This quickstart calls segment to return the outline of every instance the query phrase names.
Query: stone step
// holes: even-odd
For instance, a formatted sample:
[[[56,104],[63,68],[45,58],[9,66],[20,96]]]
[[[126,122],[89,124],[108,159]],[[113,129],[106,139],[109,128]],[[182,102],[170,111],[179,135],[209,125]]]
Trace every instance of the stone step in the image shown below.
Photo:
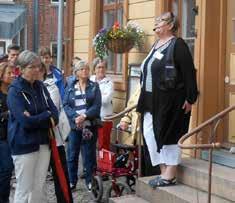
[[[147,201],[151,203],[207,203],[207,193],[191,187],[186,185],[180,184],[173,186],[165,187],[161,187],[154,189],[153,189],[148,185],[148,181],[154,177],[143,177],[145,178],[140,178],[137,182],[136,190],[136,194]],[[212,196],[211,203],[230,203],[233,201],[229,201],[217,196],[213,195]]]
[[[183,158],[182,162],[178,168],[178,181],[184,184],[207,192],[208,182],[208,166],[209,162],[203,160],[199,160],[190,158]],[[225,199],[233,201],[235,200],[235,170],[231,168],[223,166],[217,164],[213,164],[212,169],[212,194],[218,195],[219,196]]]
[[[213,163],[215,163],[226,166],[230,167],[235,169],[235,154],[233,154],[227,150],[219,149],[221,150],[213,150],[212,159]],[[209,154],[208,150],[203,150],[201,153],[203,161],[204,160],[208,160]]]
[[[127,196],[123,196],[115,198],[111,198],[109,199],[109,203],[149,203],[149,202],[141,198],[136,196],[137,195],[125,195]]]

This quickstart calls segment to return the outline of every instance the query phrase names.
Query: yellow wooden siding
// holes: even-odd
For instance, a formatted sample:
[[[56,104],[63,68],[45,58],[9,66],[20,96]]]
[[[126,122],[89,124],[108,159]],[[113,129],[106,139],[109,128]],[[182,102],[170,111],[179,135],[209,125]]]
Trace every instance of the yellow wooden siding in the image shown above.
[[[75,27],[74,32],[74,38],[75,40],[82,39],[88,39],[89,37],[89,26],[87,25],[83,26],[81,26]]]
[[[89,11],[90,9],[90,0],[81,0],[75,3],[75,14]]]
[[[154,18],[152,17],[150,18],[135,19],[131,19],[131,18],[128,20],[133,20],[137,22],[143,29],[146,35],[154,35],[154,30],[153,32],[154,24]]]
[[[75,2],[75,7],[74,26],[74,56],[77,56],[85,60],[88,60],[89,41],[90,29],[90,0],[80,0]]]
[[[75,27],[85,25],[89,25],[90,21],[90,12],[82,12],[84,13],[79,13],[75,15]]]
[[[87,39],[84,40],[82,39],[78,40],[74,40],[74,48],[75,52],[79,52],[86,53],[88,52],[88,48],[89,40]]]
[[[134,4],[129,4],[129,18],[132,19],[147,18],[156,16],[155,15],[155,1],[146,1],[142,2]]]

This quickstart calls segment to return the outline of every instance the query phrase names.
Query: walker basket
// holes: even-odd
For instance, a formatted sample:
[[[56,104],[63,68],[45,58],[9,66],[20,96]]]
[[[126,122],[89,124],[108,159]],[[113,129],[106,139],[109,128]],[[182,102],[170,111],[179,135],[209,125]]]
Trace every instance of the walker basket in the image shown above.
[[[123,53],[127,52],[131,49],[132,49],[134,45],[134,41],[131,39],[112,39],[108,40],[107,44],[107,48],[114,53]]]
[[[97,164],[98,169],[104,172],[112,172],[112,169],[114,164],[116,160],[115,154],[112,152],[108,150],[103,149],[102,148],[99,152]]]

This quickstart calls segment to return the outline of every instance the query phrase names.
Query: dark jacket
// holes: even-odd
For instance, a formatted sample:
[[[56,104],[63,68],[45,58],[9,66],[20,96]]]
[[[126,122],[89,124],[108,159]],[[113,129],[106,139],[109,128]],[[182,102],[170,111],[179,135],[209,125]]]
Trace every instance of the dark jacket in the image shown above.
[[[64,89],[64,84],[63,75],[61,71],[61,70],[56,67],[52,65],[51,64],[50,69],[52,72],[55,80],[55,84],[56,84],[59,90],[61,98],[63,99],[64,95],[65,87]]]
[[[86,92],[86,110],[85,114],[86,114],[88,120],[92,121],[98,118],[100,118],[101,98],[101,94],[98,83],[93,82],[88,79],[85,94]],[[76,129],[75,119],[78,115],[75,110],[75,89],[74,87],[78,79],[74,78],[68,83],[68,84],[65,90],[65,93],[63,103],[64,109],[69,119],[70,124],[72,129]]]
[[[0,93],[0,140],[6,140],[7,138],[7,130],[8,114],[8,110],[6,101],[7,95],[1,92]]]
[[[48,130],[50,126],[50,116],[54,119],[57,124],[58,120],[58,113],[57,109],[52,101],[46,88],[41,81],[35,81],[32,86],[28,81],[20,77],[15,79],[9,88],[7,102],[10,112],[8,124],[8,139],[13,156],[14,155],[24,154],[33,152],[38,150],[40,144],[47,144],[49,140],[48,137]],[[30,113],[29,117],[24,115],[25,110]]]

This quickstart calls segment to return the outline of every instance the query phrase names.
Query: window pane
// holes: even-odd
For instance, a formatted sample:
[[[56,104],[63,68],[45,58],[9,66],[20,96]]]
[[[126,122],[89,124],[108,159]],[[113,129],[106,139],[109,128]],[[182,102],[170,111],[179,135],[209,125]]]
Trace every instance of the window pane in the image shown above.
[[[105,12],[104,12],[103,27],[108,28],[112,27],[115,21],[115,14],[116,14],[114,10],[110,10]]]
[[[104,0],[104,4],[112,4],[117,2],[116,1],[118,2],[117,3],[123,3],[124,0],[109,0]]]
[[[195,18],[196,14],[192,9],[196,7],[196,0],[183,0],[182,9],[182,17],[181,21],[182,25],[182,37],[186,42],[188,45],[191,52],[192,56],[194,56],[194,52],[195,36]]]
[[[182,17],[182,36],[183,38],[187,38],[194,37],[195,29],[195,17],[196,13],[191,10],[196,6],[196,1],[194,0],[183,0]]]

